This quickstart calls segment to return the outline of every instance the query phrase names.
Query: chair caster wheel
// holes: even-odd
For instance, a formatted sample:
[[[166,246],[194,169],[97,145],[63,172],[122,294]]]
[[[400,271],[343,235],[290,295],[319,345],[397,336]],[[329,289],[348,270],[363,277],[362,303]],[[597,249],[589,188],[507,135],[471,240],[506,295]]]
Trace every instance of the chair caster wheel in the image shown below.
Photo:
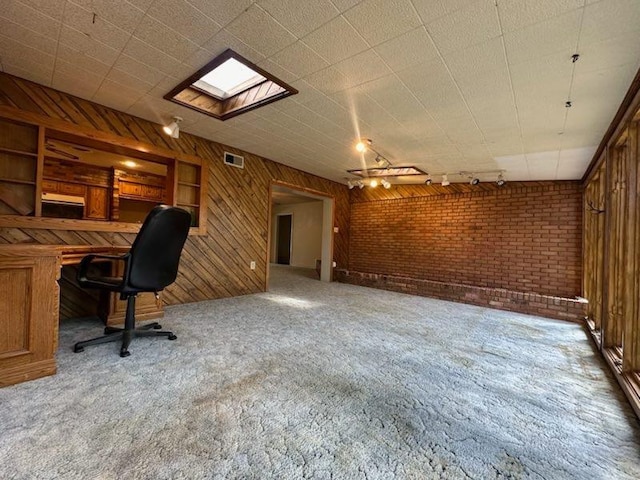
[[[173,335],[168,336],[168,339],[171,340],[176,340],[177,338],[177,336],[172,334]]]
[[[80,346],[74,346],[74,350],[73,348],[74,353],[80,353],[84,351],[84,347]]]
[[[156,330],[158,330],[162,329],[162,326],[159,324],[157,324],[152,327],[152,328]]]
[[[127,350],[121,350],[120,355],[121,358],[127,357],[131,355],[129,351]]]

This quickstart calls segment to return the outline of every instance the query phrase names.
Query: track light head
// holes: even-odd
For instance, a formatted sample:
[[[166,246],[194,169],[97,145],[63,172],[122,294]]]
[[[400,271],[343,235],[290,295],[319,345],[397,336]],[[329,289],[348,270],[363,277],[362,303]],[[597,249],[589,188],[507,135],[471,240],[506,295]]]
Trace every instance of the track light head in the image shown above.
[[[382,179],[381,182],[382,186],[386,189],[390,189],[391,188],[391,184],[388,180],[384,179]]]
[[[475,177],[473,177],[472,179],[471,177],[470,184],[473,185],[478,185],[480,182],[479,178]]]
[[[378,181],[376,179],[372,179],[370,182],[370,187],[374,188],[378,186]]]
[[[442,176],[442,180],[441,185],[444,186],[448,186],[450,185],[450,181],[448,179],[447,173]]]
[[[359,189],[363,189],[364,187],[364,182],[360,181],[358,181],[357,184],[359,188]]]
[[[179,138],[179,123],[183,120],[181,117],[175,116],[174,115],[173,120],[170,124],[163,127],[163,131],[168,135],[173,138]]]
[[[360,140],[356,145],[355,147],[358,152],[364,152],[372,144],[372,140],[370,139],[360,139]]]
[[[350,180],[348,180],[347,183],[347,185],[350,190],[354,188],[355,186],[355,184]]]
[[[432,184],[432,180],[431,175],[427,173],[426,176],[425,182],[423,182],[427,185],[431,185]]]
[[[501,173],[500,173],[496,182],[497,185],[501,187],[505,185],[506,184],[506,180],[503,178],[503,174]]]

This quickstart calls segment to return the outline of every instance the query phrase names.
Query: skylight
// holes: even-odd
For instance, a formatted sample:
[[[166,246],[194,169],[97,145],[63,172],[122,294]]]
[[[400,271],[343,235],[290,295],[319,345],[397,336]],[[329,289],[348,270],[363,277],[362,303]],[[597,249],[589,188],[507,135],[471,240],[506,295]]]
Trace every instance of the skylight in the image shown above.
[[[224,121],[230,118],[298,93],[297,90],[230,49],[227,49],[164,96],[168,100],[210,116]]]
[[[234,58],[230,58],[202,77],[192,85],[205,90],[221,99],[225,99],[239,92],[247,89],[267,80],[266,78]]]

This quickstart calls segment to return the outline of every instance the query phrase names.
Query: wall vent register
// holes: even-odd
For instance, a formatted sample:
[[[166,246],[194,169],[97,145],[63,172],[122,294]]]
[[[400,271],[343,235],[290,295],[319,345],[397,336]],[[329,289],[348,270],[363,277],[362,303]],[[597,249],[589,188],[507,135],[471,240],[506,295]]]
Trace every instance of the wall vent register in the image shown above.
[[[244,168],[244,157],[227,152],[224,152],[224,164],[240,168]]]

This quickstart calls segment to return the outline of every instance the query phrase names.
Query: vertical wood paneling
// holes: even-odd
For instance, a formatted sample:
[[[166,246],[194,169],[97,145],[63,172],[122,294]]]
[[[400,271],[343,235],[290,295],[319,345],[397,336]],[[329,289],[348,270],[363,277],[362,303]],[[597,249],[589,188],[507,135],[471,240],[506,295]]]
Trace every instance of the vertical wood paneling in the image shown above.
[[[206,161],[208,188],[206,206],[208,210],[206,236],[189,237],[185,246],[184,255],[177,281],[164,292],[163,299],[169,305],[259,292],[265,290],[269,199],[269,185],[274,180],[320,191],[335,198],[336,210],[335,221],[340,230],[334,239],[334,259],[342,268],[348,264],[349,193],[346,186],[276,163],[267,159],[182,132],[179,139],[173,139],[163,134],[160,125],[8,75],[0,73],[0,104],[13,107],[169,149],[198,156]],[[134,234],[106,232],[69,232],[46,230],[2,228],[0,232],[0,243],[108,244],[127,245],[133,241]],[[245,169],[224,166],[222,159],[224,150],[245,156]],[[256,261],[256,271],[249,270],[250,261]]]

